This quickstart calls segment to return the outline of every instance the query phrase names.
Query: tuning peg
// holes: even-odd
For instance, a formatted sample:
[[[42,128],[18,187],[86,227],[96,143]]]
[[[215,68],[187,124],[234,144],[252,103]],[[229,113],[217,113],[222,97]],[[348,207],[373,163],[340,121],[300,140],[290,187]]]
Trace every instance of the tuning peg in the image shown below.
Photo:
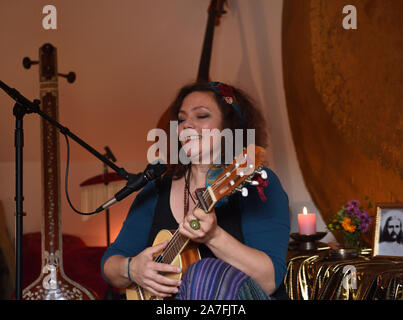
[[[248,189],[245,187],[236,187],[234,190],[234,191],[241,192],[241,194],[243,197],[247,197],[248,195]]]
[[[39,61],[32,61],[29,57],[25,57],[24,59],[23,57],[23,64],[24,68],[29,69],[30,69],[31,65],[39,64]]]
[[[254,186],[258,186],[259,184],[259,182],[255,180],[251,181],[250,184]]]
[[[58,77],[59,76],[66,78],[69,83],[73,83],[74,82],[76,78],[76,74],[73,72],[69,72],[68,74],[64,74],[58,73]]]
[[[262,179],[266,180],[268,177],[267,172],[264,170],[262,170],[258,173],[260,173]]]
[[[23,64],[24,68],[29,69],[33,65],[39,64],[39,61],[34,61],[29,58],[30,57],[26,57],[24,58],[23,59]],[[69,83],[73,83],[76,79],[76,75],[74,72],[70,72],[67,74],[58,73],[58,77],[59,76],[66,78]]]
[[[245,187],[244,186],[241,190],[241,193],[243,197],[247,197],[248,195],[248,189]]]

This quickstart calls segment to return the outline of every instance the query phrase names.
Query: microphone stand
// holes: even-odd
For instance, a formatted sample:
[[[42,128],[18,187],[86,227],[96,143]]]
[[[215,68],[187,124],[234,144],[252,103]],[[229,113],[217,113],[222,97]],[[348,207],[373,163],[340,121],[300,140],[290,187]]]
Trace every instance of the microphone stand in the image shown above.
[[[105,212],[106,221],[105,219],[106,224],[106,237],[107,247],[111,246],[110,245],[110,212],[108,207],[105,211]],[[103,170],[104,176],[107,176],[108,172],[108,168],[104,163],[104,172]],[[108,181],[104,181],[104,183],[106,190],[109,183]]]
[[[15,281],[16,289],[16,299],[21,301],[22,297],[22,276],[22,244],[23,222],[23,218],[24,214],[23,209],[23,147],[24,143],[23,122],[23,118],[27,111],[21,104],[15,103],[13,110],[13,114],[16,120],[15,131],[15,159],[16,181],[15,190],[16,212],[15,214],[16,218],[16,225],[15,229],[16,235],[16,277]]]
[[[106,239],[107,247],[111,246],[110,245],[110,210],[108,207],[105,211],[106,233]],[[115,295],[111,285],[108,282],[108,288],[104,298],[106,300],[113,300],[115,299]],[[104,156],[114,162],[116,162],[116,159],[107,146],[105,148],[106,152]],[[103,167],[103,171],[104,177],[107,177],[108,173],[108,168],[106,164],[104,162]],[[109,182],[105,179],[104,184],[105,187],[107,191],[107,189]]]
[[[23,119],[26,114],[32,113],[36,113],[59,129],[60,132],[68,136],[100,160],[107,166],[114,170],[121,178],[128,180],[130,175],[126,170],[117,166],[106,157],[97,151],[74,134],[68,129],[39,109],[40,100],[36,99],[32,102],[19,93],[16,89],[8,87],[4,82],[0,80],[0,87],[12,98],[16,101],[13,110],[13,114],[16,120],[15,131],[15,159],[16,181],[15,197],[16,207],[16,235],[16,275],[15,288],[16,292],[15,296],[16,300],[22,300],[22,246],[23,224],[23,216],[25,215],[23,211],[23,150],[24,142],[23,123]]]

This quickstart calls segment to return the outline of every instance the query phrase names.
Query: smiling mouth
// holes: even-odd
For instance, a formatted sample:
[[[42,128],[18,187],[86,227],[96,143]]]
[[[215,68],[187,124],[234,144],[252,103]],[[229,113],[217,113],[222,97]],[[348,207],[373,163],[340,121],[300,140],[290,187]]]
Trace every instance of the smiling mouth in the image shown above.
[[[186,143],[192,140],[200,139],[203,137],[200,135],[194,135],[192,136],[186,136],[184,140],[185,142]]]

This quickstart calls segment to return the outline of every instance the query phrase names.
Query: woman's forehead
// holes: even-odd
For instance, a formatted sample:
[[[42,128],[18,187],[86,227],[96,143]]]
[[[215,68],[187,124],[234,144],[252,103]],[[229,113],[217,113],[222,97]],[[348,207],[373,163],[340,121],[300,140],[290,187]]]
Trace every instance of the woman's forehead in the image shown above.
[[[197,111],[198,109],[205,108],[211,111],[219,110],[218,106],[213,96],[213,93],[207,92],[194,92],[192,93],[191,93],[185,97],[179,110],[179,112],[182,111],[188,112],[193,111]]]

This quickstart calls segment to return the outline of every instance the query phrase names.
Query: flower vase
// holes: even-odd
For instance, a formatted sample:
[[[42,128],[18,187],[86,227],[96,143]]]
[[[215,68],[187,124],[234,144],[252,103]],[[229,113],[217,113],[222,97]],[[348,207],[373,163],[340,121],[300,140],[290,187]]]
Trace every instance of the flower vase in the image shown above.
[[[344,238],[344,248],[349,249],[356,249],[357,251],[360,249],[361,243],[361,233],[359,232],[350,233],[348,232],[343,232]]]

